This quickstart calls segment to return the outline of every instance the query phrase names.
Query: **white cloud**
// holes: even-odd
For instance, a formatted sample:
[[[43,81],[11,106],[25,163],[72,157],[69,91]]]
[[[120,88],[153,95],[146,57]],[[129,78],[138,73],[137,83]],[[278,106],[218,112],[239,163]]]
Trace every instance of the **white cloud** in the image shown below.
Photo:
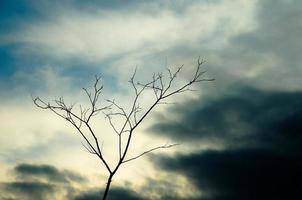
[[[22,44],[27,53],[31,51],[36,54],[44,54],[53,58],[66,58],[79,57],[87,61],[95,61],[112,56],[126,53],[146,51],[146,52],[161,51],[176,45],[185,44],[205,43],[217,48],[227,41],[228,36],[243,31],[247,31],[254,28],[255,25],[252,18],[254,5],[253,1],[225,1],[221,3],[206,3],[197,2],[191,5],[181,14],[171,10],[164,9],[154,15],[146,14],[141,10],[130,13],[111,11],[101,11],[98,13],[86,13],[70,8],[60,10],[56,17],[51,18],[47,21],[31,22],[27,24],[9,37],[8,42],[13,42]]]

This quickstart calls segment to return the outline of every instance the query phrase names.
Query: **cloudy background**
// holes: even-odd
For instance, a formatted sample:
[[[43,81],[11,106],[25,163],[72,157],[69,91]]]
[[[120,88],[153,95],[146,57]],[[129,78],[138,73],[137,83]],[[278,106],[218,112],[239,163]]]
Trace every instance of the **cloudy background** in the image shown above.
[[[81,145],[81,138],[69,124],[50,113],[36,108],[31,99],[31,95],[51,100],[62,95],[69,102],[86,104],[81,88],[92,86],[94,74],[101,74],[104,87],[104,98],[113,98],[125,106],[129,105],[133,94],[127,81],[137,65],[139,81],[149,80],[152,73],[184,65],[184,71],[178,78],[178,84],[189,79],[199,56],[206,60],[204,67],[207,71],[207,76],[216,78],[214,82],[203,83],[195,87],[198,91],[177,96],[175,104],[158,107],[137,131],[129,155],[136,155],[149,148],[168,143],[182,144],[167,150],[158,151],[143,158],[124,165],[114,178],[108,199],[175,200],[295,199],[300,195],[302,172],[302,66],[302,40],[302,3],[298,0],[186,0],[124,1],[118,0],[90,1],[67,0],[63,1],[1,0],[0,6],[0,199],[7,200],[27,199],[96,200],[106,184],[106,172],[98,160],[86,152]],[[104,139],[104,156],[113,164],[115,147],[113,133],[104,117],[100,116],[96,125],[99,136]],[[150,98],[145,97],[142,102],[147,104]]]

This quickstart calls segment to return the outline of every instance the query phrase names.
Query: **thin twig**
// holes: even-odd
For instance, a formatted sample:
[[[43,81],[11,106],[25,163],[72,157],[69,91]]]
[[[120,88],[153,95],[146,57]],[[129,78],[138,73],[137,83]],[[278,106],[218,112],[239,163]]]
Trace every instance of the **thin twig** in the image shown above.
[[[124,160],[122,163],[125,163],[139,158],[143,156],[144,155],[156,150],[161,149],[170,148],[174,146],[178,145],[180,144],[172,144],[170,145],[164,145],[153,148],[142,153],[137,156],[133,157],[129,159]]]

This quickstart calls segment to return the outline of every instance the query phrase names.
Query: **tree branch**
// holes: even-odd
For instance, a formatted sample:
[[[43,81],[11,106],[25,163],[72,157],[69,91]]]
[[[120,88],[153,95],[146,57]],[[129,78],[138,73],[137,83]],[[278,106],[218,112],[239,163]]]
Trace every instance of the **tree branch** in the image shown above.
[[[137,156],[133,157],[129,159],[127,159],[121,162],[124,163],[125,163],[139,158],[146,154],[151,153],[151,152],[159,149],[163,149],[170,148],[174,146],[178,145],[180,144],[173,144],[169,145],[164,145],[153,148],[142,153]]]

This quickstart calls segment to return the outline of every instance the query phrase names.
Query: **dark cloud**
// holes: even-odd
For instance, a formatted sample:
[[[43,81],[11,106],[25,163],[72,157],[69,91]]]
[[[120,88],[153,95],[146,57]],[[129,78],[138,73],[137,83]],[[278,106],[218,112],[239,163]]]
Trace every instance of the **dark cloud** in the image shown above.
[[[96,200],[100,199],[101,192],[100,191],[92,190],[93,191],[82,192],[84,193],[80,194],[73,199],[75,200]]]
[[[136,192],[122,188],[118,188],[114,187],[109,191],[108,195],[108,199],[113,200],[121,200],[119,199],[128,200],[144,200],[144,198],[140,197]],[[77,196],[74,200],[99,200],[102,193],[101,191],[93,190],[91,191],[85,192]]]
[[[300,193],[302,173],[302,159],[299,157],[289,157],[270,151],[258,149],[238,149],[234,150],[217,151],[212,150],[185,155],[179,155],[173,158],[169,157],[163,157],[158,160],[157,164],[163,169],[186,175],[188,179],[192,181],[203,193],[206,197],[201,199],[251,199],[295,199]]]
[[[275,148],[281,151],[296,151],[301,150],[302,140],[302,92],[282,92],[264,91],[248,88],[242,88],[232,95],[220,97],[219,99],[209,101],[205,103],[196,101],[190,102],[183,106],[175,108],[173,115],[178,116],[176,120],[171,120],[167,117],[163,117],[157,124],[150,128],[150,132],[166,136],[179,141],[181,140],[222,144],[227,147],[231,147],[242,146]]]
[[[49,165],[35,165],[23,163],[15,167],[15,171],[17,175],[23,177],[25,176],[26,178],[30,177],[34,177],[45,178],[49,181],[52,182],[63,182],[67,183],[73,181],[81,182],[85,181],[85,178],[81,176],[70,171],[64,170],[66,171],[61,171],[54,167]]]
[[[172,138],[179,141],[190,143],[223,144],[223,149],[197,151],[190,154],[180,154],[173,157],[158,157],[154,164],[161,169],[183,175],[197,187],[204,195],[198,199],[204,200],[255,199],[263,200],[274,199],[295,199],[299,194],[302,177],[302,105],[302,92],[276,91],[267,91],[255,89],[248,87],[235,87],[230,89],[230,94],[221,96],[211,100],[201,101],[195,100],[175,109],[171,114],[175,116],[176,120],[170,120],[164,117],[151,128],[152,132]]]
[[[162,177],[158,176],[153,176],[155,177],[151,177],[147,178],[145,183],[141,189],[140,190],[140,191],[144,191],[149,200],[155,199],[172,200],[172,199],[176,200],[180,200],[181,199],[179,196],[178,189],[179,191],[179,185],[178,180],[174,177],[176,176],[169,176],[169,178]],[[185,199],[189,200],[189,197]]]
[[[80,175],[74,172],[67,170],[61,170],[53,166],[49,165],[38,165],[22,163],[14,167],[12,174],[15,179],[8,182],[4,182],[0,183],[0,194],[1,199],[13,199],[34,200],[32,199],[47,200],[60,198],[67,199],[72,199],[74,195],[82,191],[76,188],[75,185],[85,185],[86,179]]]
[[[67,170],[62,170],[50,165],[38,165],[23,163],[16,166],[12,172],[16,179],[9,182],[4,182],[0,183],[0,198],[6,200],[17,200],[21,199],[26,200],[48,200],[53,199],[84,200],[89,200],[100,199],[102,193],[102,189],[89,189],[86,179],[77,173]],[[144,198],[134,191],[125,188],[113,186],[110,190],[108,195],[109,199],[116,200],[122,199],[127,200],[144,200]],[[82,187],[77,187],[74,185],[79,185]]]
[[[55,197],[54,193],[55,191],[55,186],[51,184],[46,183],[32,182],[13,182],[9,183],[6,183],[4,187],[4,192],[6,196],[14,196],[9,198],[14,199],[38,199],[42,200],[44,199],[48,199],[52,197]]]

